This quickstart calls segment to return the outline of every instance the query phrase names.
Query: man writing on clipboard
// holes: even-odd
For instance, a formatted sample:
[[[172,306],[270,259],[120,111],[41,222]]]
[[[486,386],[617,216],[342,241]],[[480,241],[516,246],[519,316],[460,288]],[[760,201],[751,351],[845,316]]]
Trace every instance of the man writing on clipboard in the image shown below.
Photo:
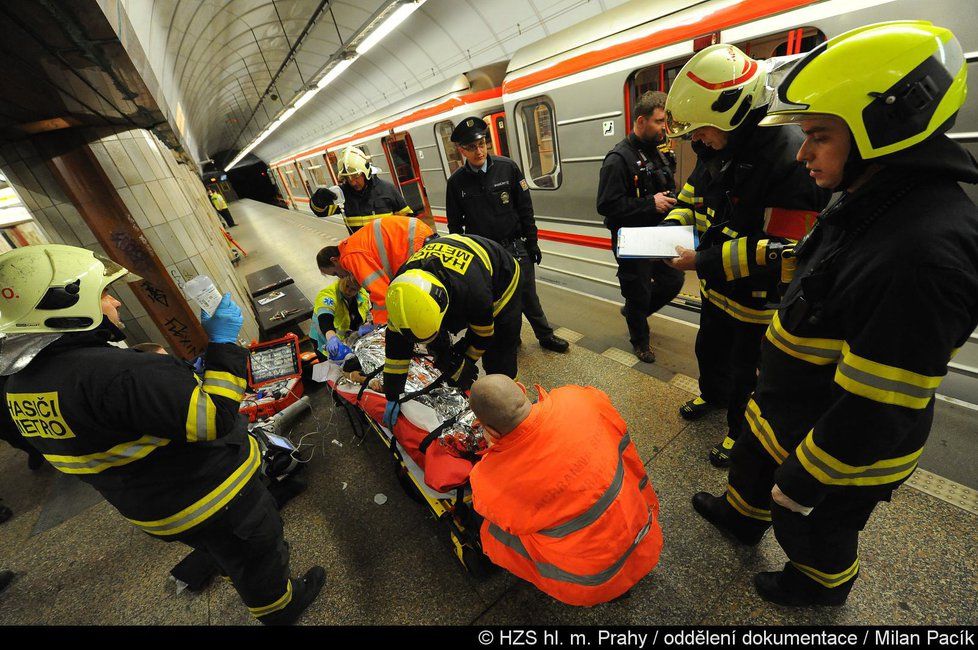
[[[674,178],[676,161],[666,138],[665,92],[647,92],[641,96],[632,111],[633,131],[606,155],[600,173],[596,208],[611,232],[612,250],[620,267],[617,274],[625,304],[622,311],[629,329],[630,340],[637,358],[646,363],[655,362],[648,317],[675,298],[682,286],[685,274],[658,260],[620,258],[617,252],[618,232],[621,227],[655,226],[660,223],[676,203]]]

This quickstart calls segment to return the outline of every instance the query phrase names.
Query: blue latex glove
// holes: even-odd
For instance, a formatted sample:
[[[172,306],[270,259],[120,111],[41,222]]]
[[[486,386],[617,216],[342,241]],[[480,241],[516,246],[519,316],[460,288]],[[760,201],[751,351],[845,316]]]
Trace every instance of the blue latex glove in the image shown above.
[[[328,339],[325,347],[329,357],[336,359],[339,352],[342,343],[338,336],[335,335]]]
[[[341,361],[345,360],[348,356],[352,354],[352,350],[344,343],[340,343],[338,348],[335,353],[330,353],[330,359],[336,361]]]
[[[213,315],[209,316],[202,309],[201,314],[201,323],[211,342],[216,343],[236,343],[238,334],[243,324],[243,318],[240,308],[231,299],[229,291],[223,297]]]
[[[362,337],[374,330],[374,324],[368,322],[360,326],[357,331],[358,337]]]
[[[400,410],[400,403],[393,401],[388,401],[384,413],[382,420],[383,425],[389,429],[393,429],[399,416]]]

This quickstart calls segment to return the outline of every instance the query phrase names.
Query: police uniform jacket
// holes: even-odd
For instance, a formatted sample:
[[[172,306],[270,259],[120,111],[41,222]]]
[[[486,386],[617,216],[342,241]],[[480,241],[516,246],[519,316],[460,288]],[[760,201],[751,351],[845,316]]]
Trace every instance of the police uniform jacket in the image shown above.
[[[367,179],[363,190],[357,192],[347,183],[343,188],[345,202],[343,208],[345,223],[352,233],[376,219],[384,216],[399,215],[403,216],[413,214],[412,210],[407,204],[402,195],[391,182],[374,175]]]
[[[410,258],[401,268],[399,274],[410,269],[420,269],[435,275],[445,286],[450,301],[442,323],[442,332],[456,333],[467,327],[464,353],[473,363],[480,359],[493,339],[495,318],[507,305],[518,288],[520,273],[519,266],[514,257],[496,242],[477,236],[449,235],[432,240]],[[414,344],[401,334],[388,329],[386,336],[386,358],[384,370],[384,392],[389,400],[396,400],[403,391]]]
[[[205,353],[206,369],[201,379],[189,366],[176,358],[117,348],[107,344],[102,327],[93,331],[67,334],[48,347],[22,370],[9,377],[4,388],[5,405],[21,434],[57,469],[89,483],[126,518],[149,534],[167,539],[177,539],[208,521],[237,495],[260,467],[259,450],[237,409],[246,389],[247,350],[233,344],[209,344]]]
[[[768,324],[775,311],[768,307],[779,299],[780,256],[775,254],[783,244],[799,239],[811,227],[817,214],[827,203],[829,193],[819,189],[795,157],[803,141],[800,130],[791,128],[757,127],[766,110],[759,108],[748,115],[744,124],[731,133],[728,146],[718,153],[699,146],[697,164],[678,196],[676,204],[662,225],[695,225],[699,238],[696,260],[696,269],[704,298],[737,320],[757,324]]]
[[[622,227],[634,227],[653,226],[661,222],[665,215],[657,211],[653,197],[659,192],[675,192],[675,180],[676,158],[667,143],[659,147],[646,144],[633,134],[629,134],[606,155],[600,171],[596,206],[598,213],[603,216],[605,225],[611,230],[615,231]]]
[[[477,235],[509,246],[522,237],[532,246],[536,245],[538,236],[529,189],[522,172],[516,162],[507,157],[488,155],[486,172],[474,170],[466,163],[454,172],[448,180],[446,196],[446,215],[450,233]]]
[[[817,227],[799,249],[799,268],[763,341],[759,381],[746,415],[753,433],[779,466],[774,480],[788,497],[805,506],[815,506],[827,495],[842,489],[877,490],[883,499],[913,472],[932,424],[935,391],[947,371],[948,362],[978,325],[978,210],[955,181],[978,182],[978,166],[961,147],[942,136],[906,151],[905,156],[874,176],[866,186],[834,203],[820,217]]]

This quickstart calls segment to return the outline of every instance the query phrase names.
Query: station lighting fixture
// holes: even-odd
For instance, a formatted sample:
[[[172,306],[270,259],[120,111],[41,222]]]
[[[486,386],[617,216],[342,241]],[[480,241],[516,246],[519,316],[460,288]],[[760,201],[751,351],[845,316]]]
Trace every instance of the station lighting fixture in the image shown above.
[[[394,30],[419,8],[426,0],[398,0],[392,2],[380,12],[358,33],[348,42],[357,44],[354,50],[344,50],[332,58],[334,62],[314,86],[304,91],[293,104],[281,114],[232,159],[227,168],[232,168],[300,108],[307,103],[321,90],[336,79],[360,57]]]

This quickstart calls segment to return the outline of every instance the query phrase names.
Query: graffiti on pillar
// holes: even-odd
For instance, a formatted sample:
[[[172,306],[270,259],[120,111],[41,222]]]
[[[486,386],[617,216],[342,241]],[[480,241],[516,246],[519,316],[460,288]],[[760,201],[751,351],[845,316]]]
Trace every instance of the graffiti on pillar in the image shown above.
[[[148,281],[144,280],[140,286],[153,301],[166,307],[169,307],[168,297],[165,291],[155,286]]]
[[[186,349],[192,352],[197,352],[189,335],[189,327],[177,318],[173,316],[163,324],[168,332],[182,344],[184,345]]]
[[[149,255],[144,245],[134,239],[128,232],[122,231],[114,231],[110,233],[110,239],[117,249],[129,259],[136,270],[143,270],[147,268],[150,261]]]

